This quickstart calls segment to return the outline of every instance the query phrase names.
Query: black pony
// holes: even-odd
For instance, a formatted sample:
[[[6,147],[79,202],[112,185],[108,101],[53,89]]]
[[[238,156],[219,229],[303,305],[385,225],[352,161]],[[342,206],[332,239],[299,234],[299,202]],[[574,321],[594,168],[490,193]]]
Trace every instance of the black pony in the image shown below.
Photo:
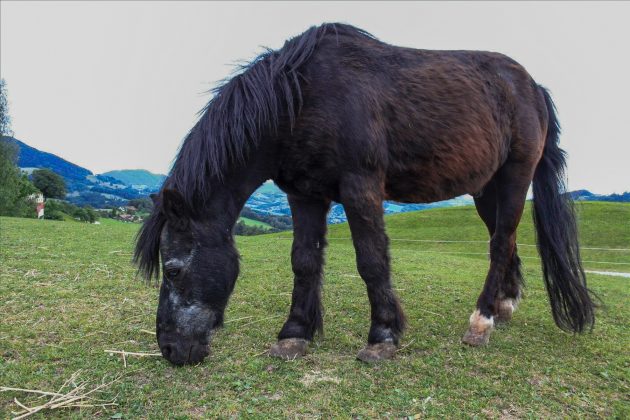
[[[326,216],[332,200],[344,204],[355,248],[358,271],[366,284],[371,308],[371,326],[366,347],[357,356],[364,361],[392,358],[405,325],[405,317],[392,288],[387,236],[384,229],[382,201],[432,202],[470,193],[490,235],[490,269],[463,341],[473,346],[486,343],[496,321],[509,321],[521,294],[522,279],[516,247],[516,231],[532,179],[534,186],[534,214],[544,275],[555,323],[565,330],[580,332],[594,324],[594,311],[580,260],[574,213],[563,185],[565,158],[558,144],[559,127],[551,98],[518,63],[500,54],[487,52],[418,50],[387,45],[362,30],[344,24],[323,24],[287,41],[280,50],[265,52],[219,88],[184,142],[164,187],[155,199],[155,209],[138,234],[135,260],[148,278],[160,276],[160,256],[163,274],[157,316],[157,340],[164,356],[174,364],[197,363],[207,355],[211,331],[222,324],[224,311],[238,275],[238,256],[231,231],[248,196],[269,178],[288,194],[294,225],[292,256],[294,288],[289,316],[269,354],[286,358],[303,355],[315,332],[322,329],[320,291],[326,241]]]

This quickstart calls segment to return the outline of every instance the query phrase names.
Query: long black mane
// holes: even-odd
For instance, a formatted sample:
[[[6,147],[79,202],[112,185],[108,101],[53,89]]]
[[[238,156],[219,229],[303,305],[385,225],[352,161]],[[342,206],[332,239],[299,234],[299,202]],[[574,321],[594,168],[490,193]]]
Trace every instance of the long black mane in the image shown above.
[[[231,163],[242,162],[250,149],[255,147],[262,136],[276,131],[281,121],[285,119],[292,127],[303,103],[300,68],[312,55],[322,37],[332,31],[337,34],[341,31],[356,33],[360,31],[350,26],[335,24],[325,24],[312,28],[286,42],[280,50],[267,50],[249,63],[238,67],[234,76],[212,90],[214,96],[202,111],[200,119],[189,133],[183,143],[169,177],[167,185],[178,190],[191,203],[204,198],[209,189],[207,184],[209,180],[223,177],[225,171]]]
[[[281,121],[286,118],[292,127],[303,103],[300,68],[312,55],[323,36],[327,33],[360,35],[372,37],[368,33],[348,25],[338,24],[324,24],[310,29],[286,42],[280,50],[267,50],[249,63],[238,67],[237,74],[212,90],[214,96],[200,113],[201,117],[185,138],[164,187],[178,190],[190,205],[205,201],[209,192],[209,181],[215,179],[221,179],[231,163],[243,161],[249,150],[256,147],[259,139],[263,136],[276,131]],[[165,221],[157,203],[152,215],[147,218],[137,236],[134,261],[147,279],[159,275],[159,239]]]

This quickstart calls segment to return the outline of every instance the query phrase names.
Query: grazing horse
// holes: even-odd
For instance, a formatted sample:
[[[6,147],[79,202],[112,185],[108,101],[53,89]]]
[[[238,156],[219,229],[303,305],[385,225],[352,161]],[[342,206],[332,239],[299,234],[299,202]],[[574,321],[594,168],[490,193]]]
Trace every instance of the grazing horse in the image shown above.
[[[155,207],[138,234],[134,260],[147,278],[162,276],[157,315],[157,339],[164,357],[176,365],[203,361],[214,329],[222,325],[224,312],[238,275],[239,265],[232,230],[247,199],[266,180],[271,179],[287,194],[295,227],[291,256],[294,282],[290,312],[269,354],[287,359],[303,355],[316,332],[322,330],[321,288],[326,238],[326,217],[332,200],[343,204],[349,223],[359,272],[366,285],[371,309],[371,324],[366,346],[357,356],[365,362],[393,357],[405,325],[405,317],[391,283],[388,244],[383,217],[383,200],[425,204],[470,193],[490,235],[490,268],[463,341],[474,346],[487,343],[495,322],[509,320],[521,295],[522,279],[515,234],[532,180],[534,198],[533,211],[545,282],[555,323],[563,329],[580,333],[594,324],[594,307],[581,266],[573,206],[564,190],[565,153],[558,147],[559,126],[550,96],[517,62],[499,53],[468,51],[434,51],[397,47],[381,42],[366,32],[345,24],[323,24],[287,41],[280,50],[269,50],[241,69],[239,73],[214,90],[214,95],[184,141],[161,192],[154,197]]]

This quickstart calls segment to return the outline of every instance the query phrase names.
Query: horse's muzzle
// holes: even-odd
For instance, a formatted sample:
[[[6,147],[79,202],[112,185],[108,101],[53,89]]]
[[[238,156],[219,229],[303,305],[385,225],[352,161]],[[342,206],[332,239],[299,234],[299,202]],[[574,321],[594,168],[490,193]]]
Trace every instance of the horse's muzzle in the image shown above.
[[[181,366],[187,364],[196,364],[202,362],[209,354],[209,342],[186,339],[179,337],[176,338],[169,334],[162,334],[158,339],[158,343],[163,356],[174,365]]]

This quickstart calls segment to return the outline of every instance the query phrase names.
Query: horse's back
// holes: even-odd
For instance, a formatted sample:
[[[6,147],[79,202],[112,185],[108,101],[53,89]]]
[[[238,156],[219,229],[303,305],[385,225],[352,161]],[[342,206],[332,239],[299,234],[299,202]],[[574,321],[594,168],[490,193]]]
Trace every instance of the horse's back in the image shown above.
[[[511,148],[528,149],[527,145],[514,145],[515,117],[521,115],[538,118],[536,85],[522,66],[504,55],[490,52],[420,50],[389,45],[359,33],[328,33],[303,71],[305,80],[303,116],[298,123],[293,138],[303,160],[316,159],[319,163],[303,162],[312,168],[326,167],[325,173],[315,176],[322,179],[349,171],[371,171],[384,177],[385,198],[409,202],[432,202],[479,191],[489,181],[506,159]],[[535,129],[531,137],[538,137]]]

